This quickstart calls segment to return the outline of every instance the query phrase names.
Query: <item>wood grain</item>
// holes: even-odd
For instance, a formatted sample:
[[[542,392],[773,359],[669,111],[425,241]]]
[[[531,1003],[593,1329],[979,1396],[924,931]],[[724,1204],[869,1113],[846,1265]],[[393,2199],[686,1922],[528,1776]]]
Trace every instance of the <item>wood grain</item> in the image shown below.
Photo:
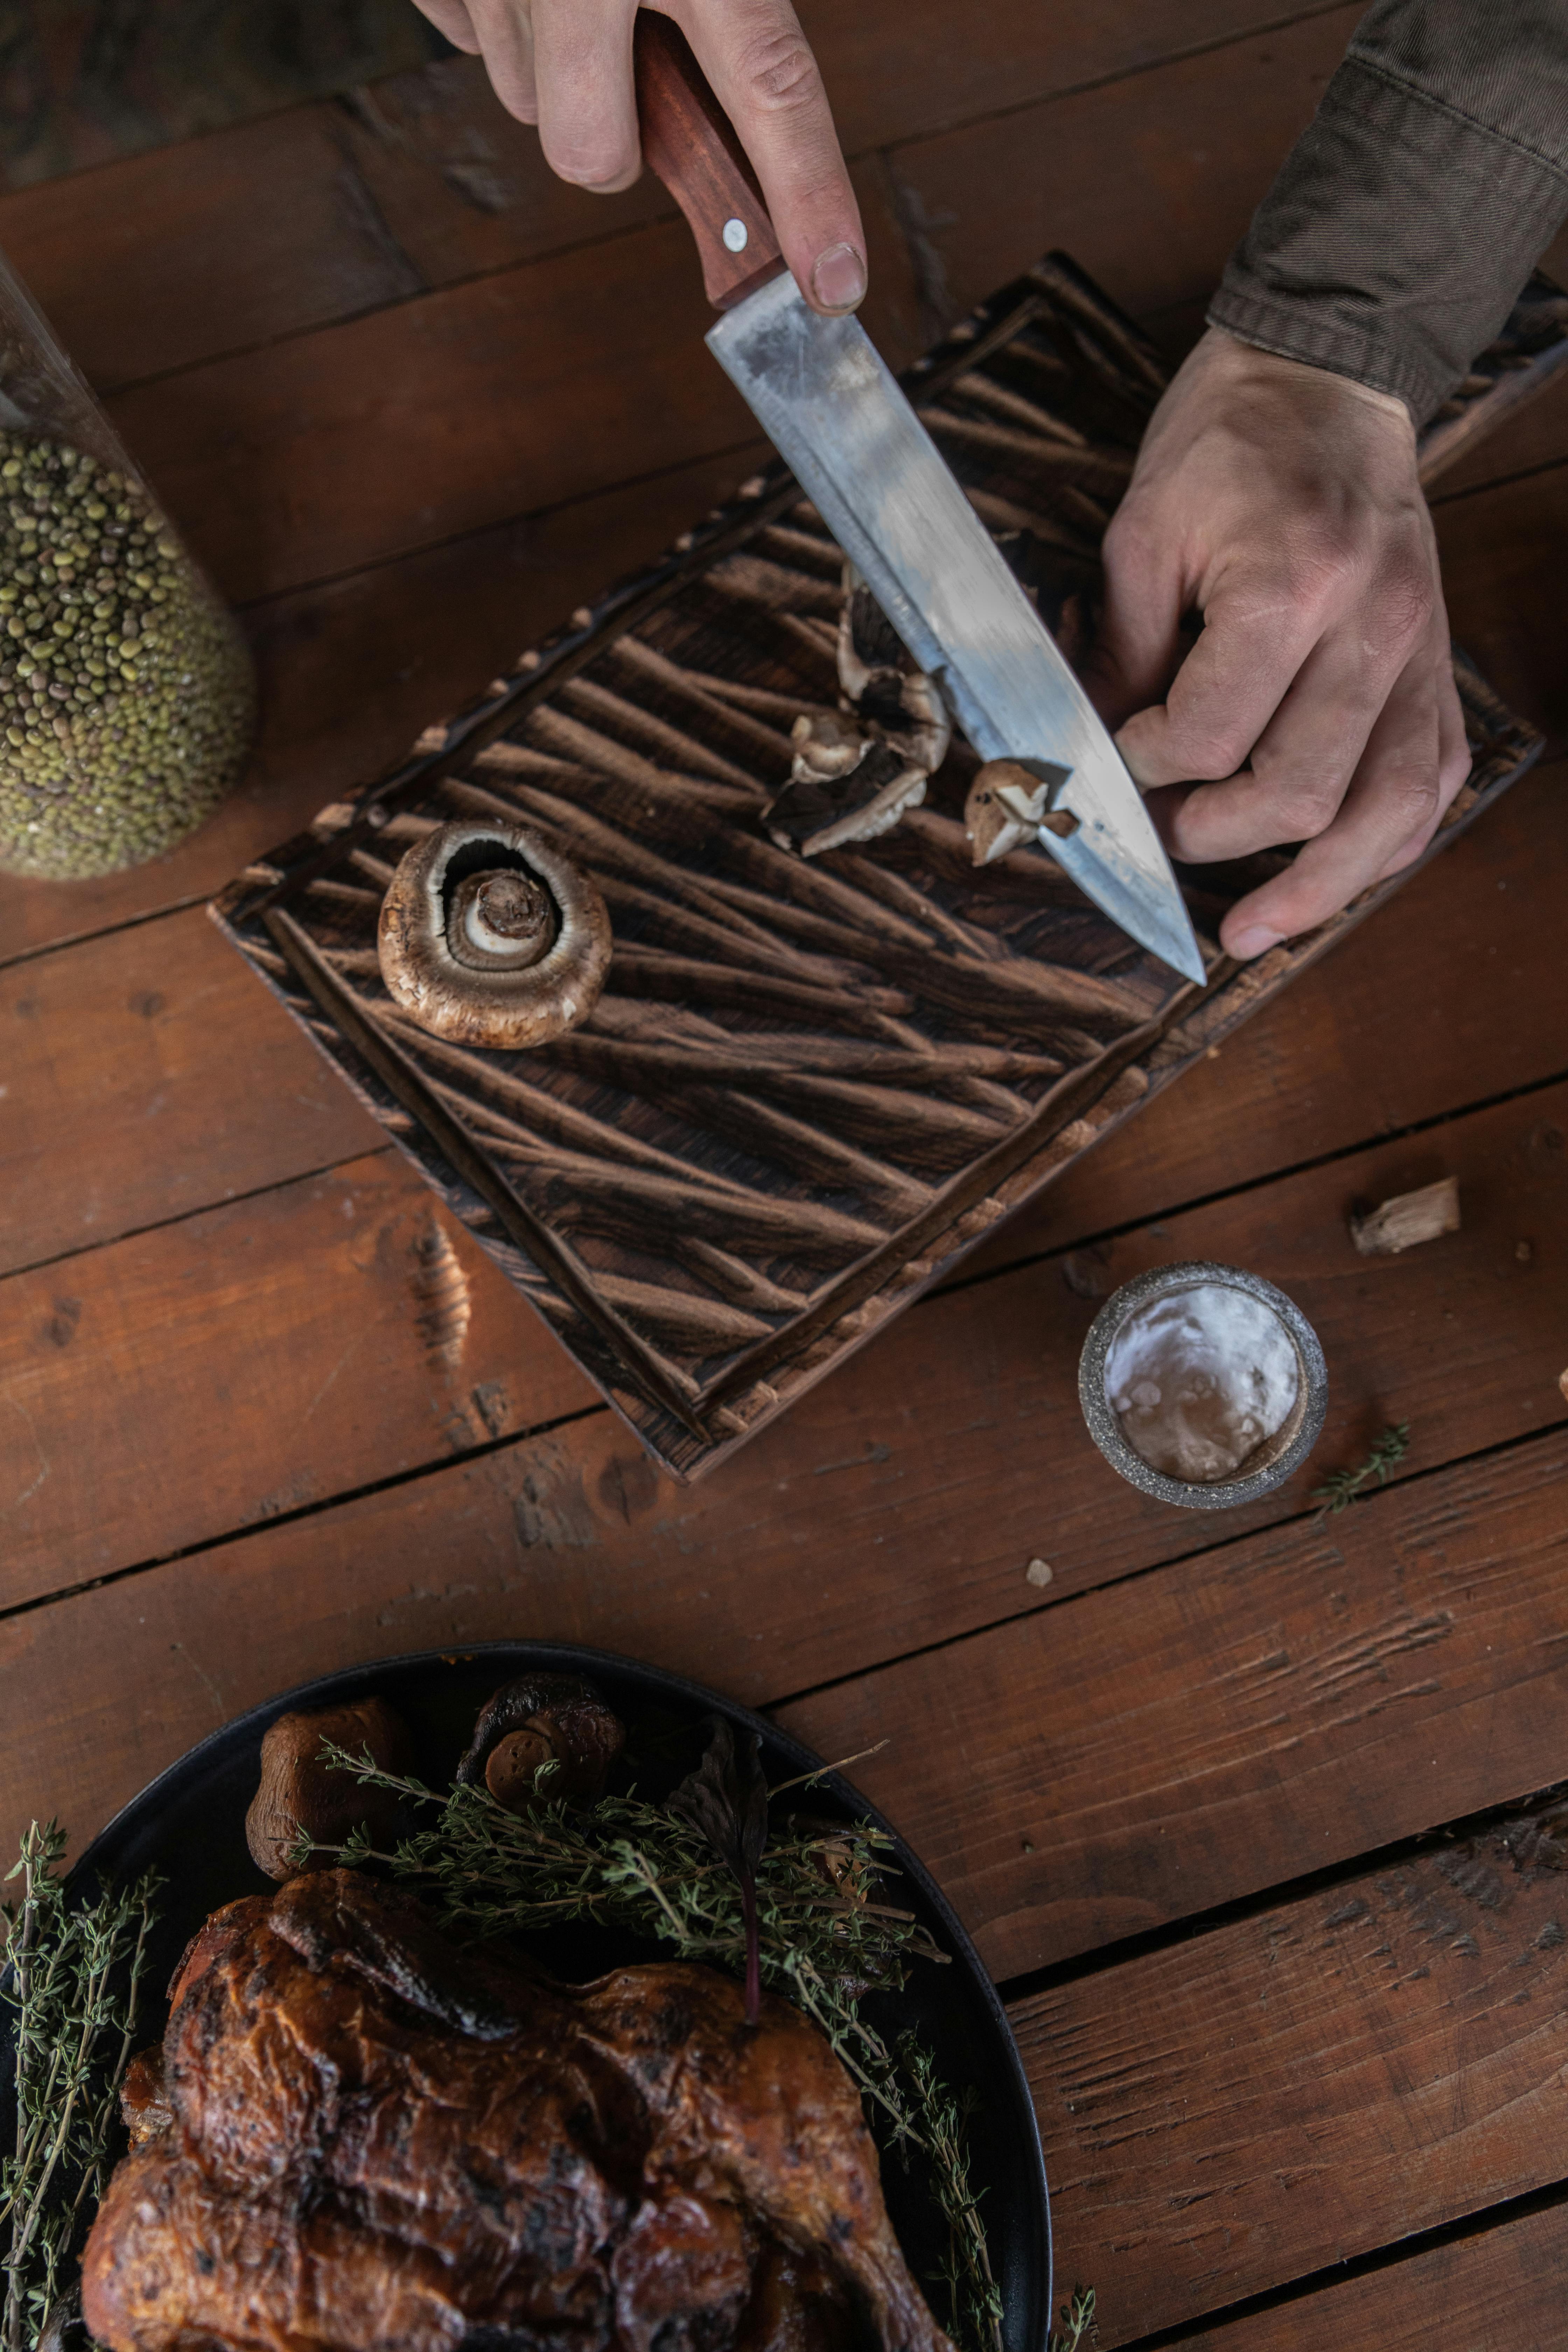
[[[109,403],[116,426],[227,597],[241,603],[353,571],[510,517],[546,508],[746,442],[754,433],[748,413],[700,343],[709,318],[686,229],[674,221],[496,275],[132,389]]]
[[[1011,2014],[1041,2117],[1060,2276],[1099,2282],[1100,2343],[1114,2346],[1559,2179],[1568,2171],[1568,2121],[1558,2078],[1568,2057],[1563,1881],[1556,1871],[1518,1869],[1505,1836],[1495,1834],[1427,1853],[1014,2006]],[[1534,2342],[1506,2321],[1479,2339],[1489,2347]],[[1382,2342],[1356,2323],[1343,2342]]]
[[[1266,1008],[984,1243],[967,1263],[963,1279],[1230,1189],[1462,1108],[1479,1095],[1501,1094],[1568,1069],[1568,1045],[1554,994],[1533,977],[1549,961],[1568,886],[1568,773],[1552,762],[1522,780],[1486,818],[1278,1003]]]
[[[542,1332],[526,1366],[516,1360],[516,1308],[486,1280],[474,1245],[402,1167],[379,1155],[10,1281],[0,1391],[0,1491],[5,1495],[4,1601],[65,1586],[177,1547],[188,1524],[237,1528],[588,1405],[592,1394]]]
[[[504,112],[477,59],[457,58],[357,89],[341,101],[308,105],[0,197],[0,241],[88,377],[104,390],[319,327],[414,293],[598,240],[670,212],[669,200],[651,176],[613,198],[566,186],[543,165],[536,133]],[[967,37],[943,0],[884,1],[851,11],[817,0],[802,12],[829,88],[840,135],[852,155],[1106,78],[1136,73],[1170,55],[1244,36],[1281,13],[1266,0],[1138,0],[1110,12],[1088,0],[1053,10],[1047,30],[1030,0],[1010,0],[988,15],[984,39]]]
[[[1270,2309],[1184,2338],[1185,2352],[1321,2352],[1324,2346],[1376,2346],[1379,2352],[1428,2352],[1438,2343],[1448,2352],[1498,2352],[1502,2345],[1549,2347],[1562,2336],[1563,2278],[1568,2268],[1568,2209],[1556,2203],[1549,2209],[1476,2231],[1342,2282],[1326,2285]]]
[[[1457,638],[1483,664],[1500,693],[1545,731],[1554,748],[1568,740],[1568,665],[1562,659],[1562,635],[1545,586],[1560,568],[1568,537],[1568,465],[1560,464],[1544,472],[1446,501],[1435,515],[1452,628]]]
[[[289,1021],[256,987],[198,909],[0,971],[0,1034],[5,1038],[5,1117],[0,1127],[0,1271],[40,1263],[379,1149],[383,1137]]]
[[[959,312],[1044,247],[1062,246],[1134,316],[1212,292],[1226,257],[1296,136],[1305,128],[1362,13],[1353,4],[1233,42],[1220,49],[1149,68],[1131,89],[1117,82],[1049,100],[897,150],[891,166],[927,246],[927,270]]]
[[[1142,1585],[1116,1587],[837,1686],[784,1710],[784,1726],[824,1754],[848,1755],[890,1741],[856,1777],[935,1873],[998,1979],[1018,1975],[1228,1902],[1527,1792],[1561,1769],[1560,1726],[1568,1692],[1563,1584],[1568,1540],[1561,1498],[1568,1441],[1559,1435],[1412,1483],[1323,1523],[1313,1518],[1170,1567]]]
[[[1460,1173],[1466,1231],[1396,1261],[1357,1258],[1343,1226],[1347,1202],[1410,1165],[1411,1146],[1393,1144],[1123,1238],[1110,1262],[1049,1261],[925,1304],[691,1496],[657,1474],[608,1414],[491,1454],[455,1484],[437,1475],[238,1544],[222,1605],[209,1618],[210,1559],[132,1580],[126,1595],[172,1578],[230,1709],[307,1673],[325,1638],[334,1658],[507,1633],[522,1622],[576,1639],[601,1609],[597,1639],[689,1669],[751,1700],[773,1699],[1037,1609],[1029,1560],[1051,1563],[1053,1601],[1299,1514],[1313,1477],[1213,1527],[1145,1501],[1110,1474],[1089,1443],[1076,1404],[1075,1360],[1098,1302],[1092,1285],[1174,1258],[1227,1256],[1280,1281],[1321,1329],[1331,1366],[1331,1412],[1318,1463],[1357,1461],[1384,1419],[1413,1419],[1412,1471],[1558,1424],[1568,1255],[1563,1112],[1536,1100],[1441,1129],[1444,1160]],[[473,1318],[460,1372],[432,1367],[416,1318],[405,1234],[421,1231],[419,1188],[378,1160],[125,1243],[5,1286],[4,1560],[9,1602],[176,1549],[485,1442],[474,1390],[505,1381],[500,1433],[584,1408],[589,1394],[510,1286],[458,1238]],[[518,1584],[517,1512],[531,1492],[543,1530]],[[169,1760],[189,1739],[171,1696],[151,1730]],[[1063,1612],[1052,1606],[1022,1643],[1049,1642]],[[413,1596],[386,1619],[374,1595],[407,1586]],[[325,1633],[314,1596],[324,1577],[332,1597]],[[39,1482],[44,1432],[58,1476]],[[375,1204],[343,1215],[366,1183]],[[83,1707],[97,1669],[79,1672]]]
[[[728,309],[780,270],[782,255],[751,163],[679,26],[667,16],[641,10],[634,24],[637,113],[645,163],[676,199],[692,232],[701,261],[706,295],[716,309]],[[731,232],[742,236],[738,249],[728,243]]]
[[[756,426],[700,340],[711,320],[688,229],[671,219],[131,388],[108,403],[118,430],[228,599],[242,603],[328,578],[510,518],[549,508],[750,443]],[[868,234],[880,278],[868,321],[897,365],[914,354],[874,301],[896,299],[900,276],[877,205],[868,203]]]

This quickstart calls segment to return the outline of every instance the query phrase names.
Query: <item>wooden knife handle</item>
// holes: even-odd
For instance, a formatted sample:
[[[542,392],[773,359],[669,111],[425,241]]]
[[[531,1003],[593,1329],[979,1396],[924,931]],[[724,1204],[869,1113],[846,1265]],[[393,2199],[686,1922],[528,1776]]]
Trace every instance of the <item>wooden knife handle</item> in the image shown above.
[[[669,17],[645,5],[635,19],[636,84],[644,159],[679,205],[696,238],[709,299],[719,310],[726,310],[784,268],[782,254],[755,179],[737,136],[709,86],[681,31]]]

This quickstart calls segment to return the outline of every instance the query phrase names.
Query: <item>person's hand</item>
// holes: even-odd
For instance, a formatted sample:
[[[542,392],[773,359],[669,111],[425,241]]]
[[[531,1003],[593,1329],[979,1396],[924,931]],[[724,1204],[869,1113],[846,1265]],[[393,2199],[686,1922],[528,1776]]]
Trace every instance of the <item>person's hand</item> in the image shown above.
[[[1434,533],[1417,480],[1413,422],[1403,403],[1331,373],[1258,351],[1211,328],[1177,375],[1153,415],[1125,499],[1105,539],[1106,612],[1089,684],[1173,855],[1189,862],[1232,860],[1279,844],[1303,843],[1291,866],[1230,909],[1220,936],[1228,953],[1246,959],[1320,923],[1421,854],[1468,772],[1470,759],[1453,677]],[[1183,621],[1195,611],[1204,624],[1194,644]]]
[[[865,238],[818,69],[790,0],[643,0],[678,22],[752,163],[785,258],[807,299],[820,311],[841,312],[857,308],[866,289]],[[592,191],[615,194],[636,182],[641,164],[633,73],[633,27],[638,0],[416,0],[425,15],[461,50],[483,56],[496,94],[514,117],[539,126],[544,157],[559,177]]]

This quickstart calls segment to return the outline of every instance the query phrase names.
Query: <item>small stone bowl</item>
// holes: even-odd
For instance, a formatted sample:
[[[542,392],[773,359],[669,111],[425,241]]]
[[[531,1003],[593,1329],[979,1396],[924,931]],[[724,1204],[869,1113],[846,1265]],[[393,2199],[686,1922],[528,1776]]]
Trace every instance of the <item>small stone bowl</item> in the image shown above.
[[[1129,1280],[1108,1299],[1090,1327],[1080,1358],[1079,1378],[1080,1403],[1089,1431],[1105,1459],[1130,1483],[1152,1498],[1184,1507],[1211,1511],[1252,1502],[1283,1485],[1307,1459],[1321,1433],[1327,1403],[1327,1373],[1322,1350],[1315,1331],[1291,1299],[1268,1281],[1244,1269],[1201,1262],[1187,1262],[1155,1269]],[[1299,1373],[1296,1402],[1278,1432],[1259,1444],[1236,1475],[1211,1482],[1187,1483],[1155,1469],[1127,1442],[1107,1391],[1106,1368],[1112,1344],[1130,1316],[1157,1299],[1202,1285],[1228,1286],[1262,1303],[1278,1318],[1295,1350]]]

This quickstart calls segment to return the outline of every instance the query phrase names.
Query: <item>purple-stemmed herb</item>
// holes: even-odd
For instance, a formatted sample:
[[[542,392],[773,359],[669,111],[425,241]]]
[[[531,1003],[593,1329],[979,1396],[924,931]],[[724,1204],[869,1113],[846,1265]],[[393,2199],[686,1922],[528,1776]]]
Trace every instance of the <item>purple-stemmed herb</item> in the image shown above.
[[[756,1905],[756,1874],[767,1839],[768,1789],[759,1760],[760,1738],[754,1734],[738,1749],[731,1724],[715,1716],[710,1743],[700,1766],[670,1794],[668,1809],[698,1831],[733,1874],[740,1887],[746,1939],[745,2000],[747,2022],[756,2024],[761,2012],[760,1952]]]

